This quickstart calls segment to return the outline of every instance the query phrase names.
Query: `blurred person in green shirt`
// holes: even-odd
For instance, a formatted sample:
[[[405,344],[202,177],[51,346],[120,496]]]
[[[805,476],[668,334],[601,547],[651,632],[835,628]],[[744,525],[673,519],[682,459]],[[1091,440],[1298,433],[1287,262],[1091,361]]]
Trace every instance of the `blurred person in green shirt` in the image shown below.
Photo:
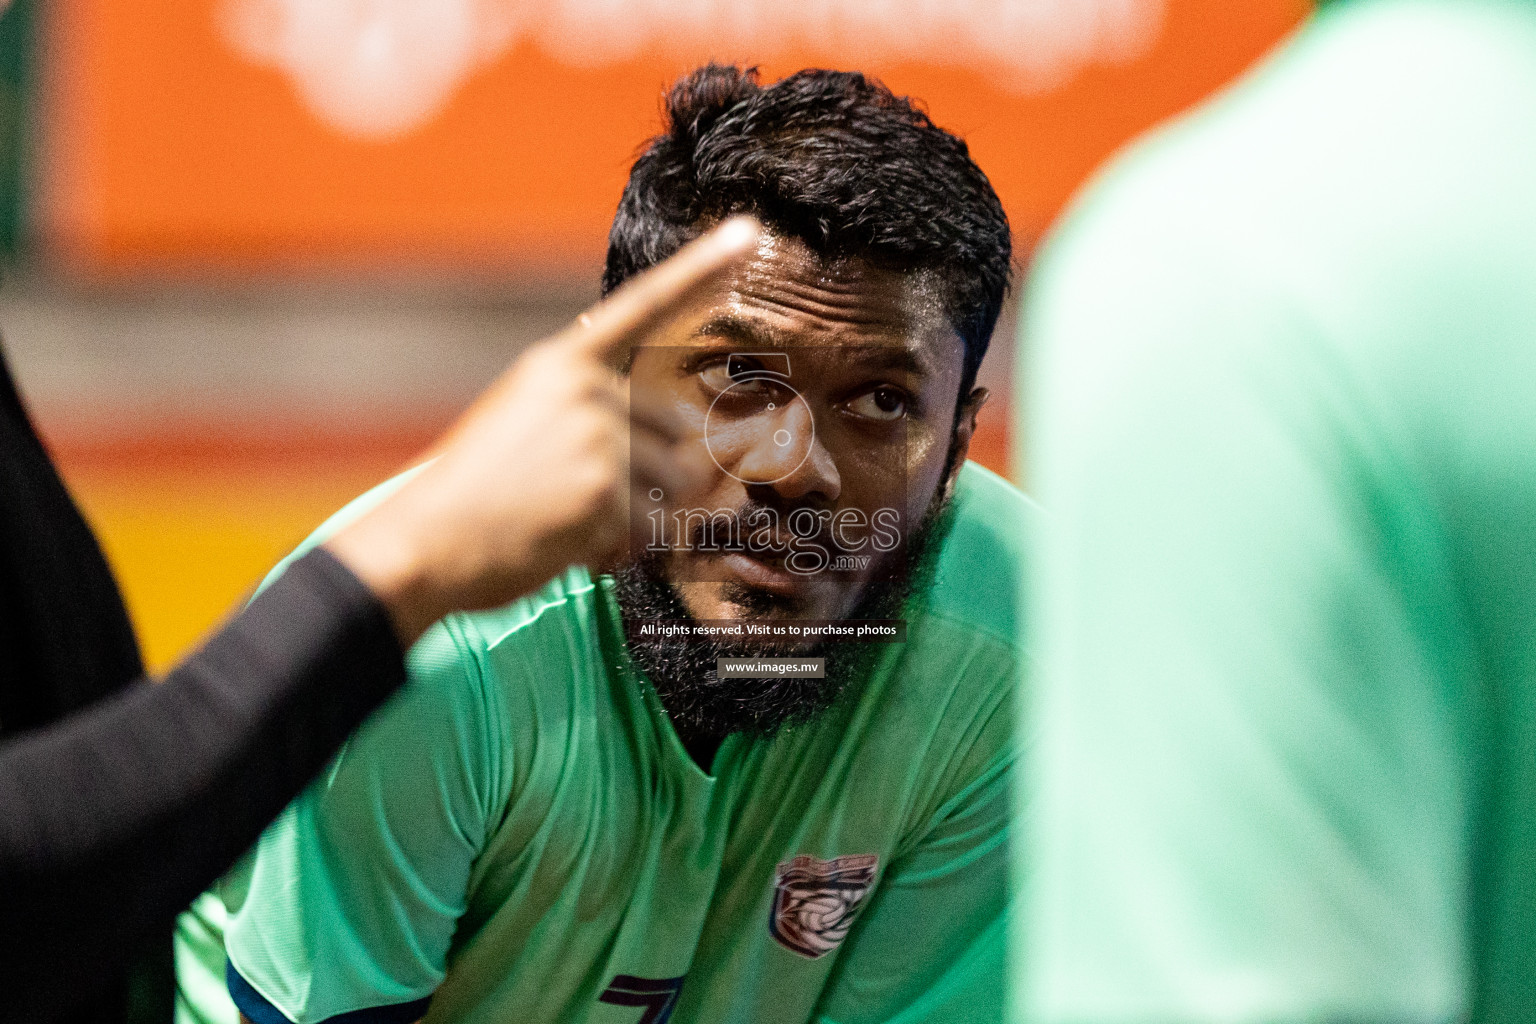
[[[1366,0],[1325,6],[1286,46],[1222,95],[1131,149],[1097,178],[1046,248],[1027,304],[1023,417],[1032,487],[1049,517],[1031,610],[1040,664],[1029,709],[1018,876],[1028,895],[1015,932],[1016,1019],[1042,1024],[1215,1022],[1536,1020],[1536,4],[1493,0]]]
[[[485,613],[448,616],[413,647],[406,688],[266,834],[252,858],[181,922],[181,1020],[291,1021],[654,1024],[685,1021],[990,1022],[1004,1018],[1009,799],[1026,500],[1008,484],[965,458],[985,391],[974,385],[1009,279],[1012,239],[999,201],[962,143],[904,100],[857,74],[809,70],[764,87],[752,72],[710,65],[682,79],[668,97],[668,125],[637,160],[613,226],[604,290],[613,289],[725,215],[753,211],[766,227],[759,249],[703,303],[692,328],[635,346],[627,371],[633,400],[674,410],[715,465],[703,498],[675,509],[657,487],[652,528],[617,572],[576,565],[531,597]],[[686,641],[667,632],[679,628],[859,628],[905,628],[904,643],[797,643],[771,650],[742,640]],[[728,678],[718,660],[776,653],[821,658],[822,678]],[[365,497],[337,519],[342,525],[375,499]]]

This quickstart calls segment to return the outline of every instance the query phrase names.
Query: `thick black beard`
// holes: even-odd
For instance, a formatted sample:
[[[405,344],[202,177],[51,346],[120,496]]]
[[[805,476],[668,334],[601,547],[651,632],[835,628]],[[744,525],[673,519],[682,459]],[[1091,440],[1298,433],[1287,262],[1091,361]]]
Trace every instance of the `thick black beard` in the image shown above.
[[[671,639],[639,635],[638,628],[644,621],[693,619],[675,587],[667,578],[661,556],[650,555],[624,565],[613,574],[631,660],[648,678],[682,737],[718,739],[736,732],[765,737],[785,728],[815,720],[849,692],[851,682],[865,675],[884,645],[875,643],[835,642],[793,647]],[[911,594],[924,592],[935,571],[940,542],[949,525],[947,498],[939,492],[906,547],[906,571],[867,584],[856,605],[844,619],[900,619]],[[825,678],[741,678],[722,684],[716,673],[717,658],[774,656],[825,657]],[[726,595],[749,616],[778,610],[775,596],[738,586]]]

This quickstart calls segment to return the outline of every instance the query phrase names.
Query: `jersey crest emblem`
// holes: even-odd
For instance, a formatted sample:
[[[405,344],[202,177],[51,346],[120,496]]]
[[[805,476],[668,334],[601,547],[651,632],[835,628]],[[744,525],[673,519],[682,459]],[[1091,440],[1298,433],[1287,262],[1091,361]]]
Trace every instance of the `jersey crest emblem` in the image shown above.
[[[770,932],[779,943],[794,952],[811,959],[818,959],[835,949],[849,933],[858,909],[874,882],[878,864],[878,855],[861,853],[824,860],[808,855],[800,855],[777,865],[775,891],[769,922]]]

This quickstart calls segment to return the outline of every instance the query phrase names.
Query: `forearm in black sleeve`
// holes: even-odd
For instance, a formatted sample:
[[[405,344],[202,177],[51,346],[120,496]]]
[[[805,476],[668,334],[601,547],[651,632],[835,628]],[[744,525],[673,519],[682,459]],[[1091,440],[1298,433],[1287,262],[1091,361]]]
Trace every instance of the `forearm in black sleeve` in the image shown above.
[[[59,983],[105,976],[129,961],[145,940],[163,933],[177,912],[227,868],[337,750],[348,734],[404,681],[403,655],[384,609],[358,579],[322,548],[299,560],[199,651],[158,684],[143,682],[74,716],[0,747],[0,991],[6,1004],[0,1018],[26,1017],[32,1000],[57,998]]]

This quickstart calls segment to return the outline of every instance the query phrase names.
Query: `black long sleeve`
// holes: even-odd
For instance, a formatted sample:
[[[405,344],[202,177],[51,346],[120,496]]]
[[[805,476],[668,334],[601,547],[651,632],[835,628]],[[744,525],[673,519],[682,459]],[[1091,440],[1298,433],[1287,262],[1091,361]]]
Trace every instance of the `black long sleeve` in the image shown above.
[[[323,549],[305,557],[161,684],[140,683],[65,720],[0,746],[0,971],[0,1016],[38,1020],[69,986],[112,976],[239,856],[355,729],[404,680],[403,657],[385,613],[365,587]]]
[[[101,552],[40,444],[0,357],[0,1020],[117,1022],[126,1019],[125,973],[129,963],[167,943],[174,916],[229,866],[362,722],[404,679],[402,651],[384,610],[362,583],[324,550],[309,553],[162,683],[145,682],[127,615]]]

